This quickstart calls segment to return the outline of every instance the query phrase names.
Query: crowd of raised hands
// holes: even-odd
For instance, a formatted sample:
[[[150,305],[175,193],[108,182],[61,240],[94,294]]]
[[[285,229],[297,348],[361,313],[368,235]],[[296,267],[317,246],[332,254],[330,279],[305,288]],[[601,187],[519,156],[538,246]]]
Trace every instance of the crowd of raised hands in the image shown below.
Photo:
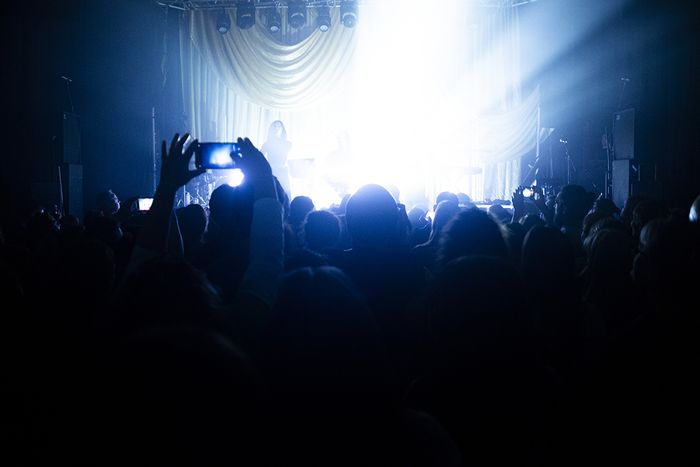
[[[541,192],[529,197],[521,187],[513,194],[512,211],[470,207],[448,192],[440,195],[430,219],[418,206],[409,211],[382,185],[366,185],[329,210],[316,210],[310,197],[288,198],[261,152],[247,138],[237,140],[241,151],[232,155],[245,177],[240,187],[221,186],[213,192],[208,208],[196,205],[175,209],[176,192],[204,170],[190,168],[197,140],[175,134],[169,145],[163,142],[160,180],[148,212],[133,212],[118,203],[88,213],[83,221],[37,209],[16,223],[3,221],[0,263],[2,294],[3,432],[11,465],[147,463],[165,465],[543,465],[656,462],[684,464],[694,452],[698,386],[696,379],[698,316],[693,290],[700,270],[699,199],[691,206],[671,207],[655,200],[634,197],[619,209],[607,199],[595,199],[580,186],[568,184],[548,200]]]

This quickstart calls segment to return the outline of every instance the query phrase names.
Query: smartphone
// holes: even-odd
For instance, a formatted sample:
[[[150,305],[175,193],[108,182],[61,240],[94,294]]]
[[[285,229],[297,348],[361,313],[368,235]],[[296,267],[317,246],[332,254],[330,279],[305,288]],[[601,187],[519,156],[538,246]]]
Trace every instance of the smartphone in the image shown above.
[[[138,198],[137,202],[138,204],[138,210],[141,211],[147,211],[150,209],[153,202],[153,198]]]
[[[204,142],[199,144],[195,150],[195,164],[197,168],[212,169],[229,169],[236,168],[235,160],[231,157],[231,153],[240,154],[240,147],[235,143]]]

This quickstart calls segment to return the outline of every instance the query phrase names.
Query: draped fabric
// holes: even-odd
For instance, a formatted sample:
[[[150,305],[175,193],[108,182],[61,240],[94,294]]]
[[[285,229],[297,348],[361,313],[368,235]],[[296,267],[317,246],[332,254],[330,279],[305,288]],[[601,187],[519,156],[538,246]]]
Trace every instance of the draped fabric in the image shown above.
[[[263,144],[270,122],[281,119],[291,135],[332,135],[330,125],[337,124],[324,118],[328,111],[341,105],[345,97],[340,94],[353,58],[355,29],[336,27],[323,34],[315,28],[295,43],[294,33],[273,37],[259,20],[253,28],[245,30],[234,27],[224,36],[215,29],[216,12],[202,10],[184,12],[181,24],[181,54],[184,107],[191,132],[201,140],[225,141],[248,135],[259,147]],[[304,141],[294,141],[296,154],[306,154]],[[338,11],[332,11],[333,24],[339,24]],[[332,145],[331,136],[322,141],[327,146]],[[287,29],[283,16],[282,31]],[[313,23],[314,18],[311,14],[308,23]]]
[[[468,153],[473,154],[483,172],[483,186],[480,199],[510,199],[511,194],[520,183],[522,156],[535,148],[536,141],[540,95],[537,88],[525,100],[521,100],[520,45],[519,22],[517,8],[507,7],[499,9],[485,19],[473,33],[469,66],[473,69],[486,69],[489,73],[477,73],[473,85],[475,92],[487,94],[493,108],[479,115],[467,125],[466,132],[475,135]]]
[[[199,140],[229,140],[246,135],[261,147],[271,121],[283,120],[292,142],[291,158],[323,159],[324,155],[346,153],[351,146],[355,151],[352,168],[347,168],[358,182],[391,181],[386,178],[372,180],[362,177],[374,169],[420,181],[429,200],[442,190],[466,191],[474,199],[508,198],[520,180],[520,158],[535,147],[536,118],[540,94],[536,91],[522,100],[520,87],[519,34],[517,9],[504,2],[504,6],[476,16],[463,0],[448,0],[453,15],[441,11],[435,16],[449,19],[450,45],[457,55],[431,65],[443,67],[433,75],[414,66],[425,61],[425,51],[411,51],[424,43],[440,48],[449,38],[436,28],[432,39],[422,31],[398,29],[387,14],[390,2],[399,8],[406,3],[384,0],[361,6],[359,26],[352,29],[341,27],[338,8],[332,9],[332,27],[326,34],[310,27],[272,37],[260,19],[252,29],[244,30],[234,27],[225,35],[219,34],[214,26],[217,13],[205,10],[184,12],[181,27],[181,51],[183,94],[189,129]],[[432,138],[436,151],[427,157],[421,152],[410,153],[418,138]],[[391,46],[358,39],[384,27]],[[452,176],[454,167],[478,169],[477,175],[461,177]],[[398,64],[405,78],[393,75]],[[351,140],[352,144],[339,147],[339,142]],[[418,75],[435,81],[417,81]],[[314,24],[313,9],[307,24]],[[419,102],[435,108],[418,108]],[[404,91],[402,82],[412,84]]]
[[[326,34],[317,29],[304,40],[294,44],[281,43],[273,40],[260,23],[248,31],[234,27],[224,36],[212,27],[211,13],[203,11],[191,12],[190,37],[193,45],[216,74],[220,81],[235,93],[260,106],[282,110],[297,110],[310,107],[331,94],[340,80],[347,72],[354,49],[353,45],[354,29],[339,27],[331,28]]]

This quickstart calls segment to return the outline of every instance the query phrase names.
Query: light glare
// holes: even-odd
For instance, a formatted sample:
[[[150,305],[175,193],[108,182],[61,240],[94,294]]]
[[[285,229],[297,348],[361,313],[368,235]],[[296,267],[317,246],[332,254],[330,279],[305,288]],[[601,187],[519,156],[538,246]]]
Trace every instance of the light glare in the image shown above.
[[[226,179],[225,183],[232,187],[236,187],[242,184],[244,179],[244,175],[241,169],[232,169],[227,171]]]

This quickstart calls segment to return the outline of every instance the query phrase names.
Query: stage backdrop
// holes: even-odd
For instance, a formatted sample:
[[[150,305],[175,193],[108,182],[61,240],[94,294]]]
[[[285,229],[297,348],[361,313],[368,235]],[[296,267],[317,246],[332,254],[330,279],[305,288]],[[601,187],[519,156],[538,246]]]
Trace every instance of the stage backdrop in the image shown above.
[[[351,190],[366,182],[393,183],[405,193],[420,186],[429,201],[442,190],[463,191],[476,200],[508,198],[519,182],[521,156],[534,149],[539,99],[537,91],[522,100],[520,89],[519,34],[517,8],[508,5],[476,12],[471,2],[449,1],[454,11],[434,8],[411,15],[396,15],[396,8],[407,8],[407,3],[390,0],[362,5],[359,25],[351,30],[340,25],[338,8],[332,9],[332,27],[326,34],[314,28],[314,10],[309,10],[308,27],[290,31],[282,14],[282,31],[275,36],[267,31],[261,14],[255,26],[244,31],[233,25],[224,36],[215,29],[217,11],[184,11],[181,22],[181,55],[184,104],[190,132],[201,141],[224,141],[247,135],[261,147],[271,121],[283,120],[292,143],[291,158],[312,161],[315,177],[324,181],[325,185],[298,183],[292,194],[308,194],[319,199],[321,205],[338,200],[339,186]],[[441,22],[431,35],[417,28],[428,20]]]

